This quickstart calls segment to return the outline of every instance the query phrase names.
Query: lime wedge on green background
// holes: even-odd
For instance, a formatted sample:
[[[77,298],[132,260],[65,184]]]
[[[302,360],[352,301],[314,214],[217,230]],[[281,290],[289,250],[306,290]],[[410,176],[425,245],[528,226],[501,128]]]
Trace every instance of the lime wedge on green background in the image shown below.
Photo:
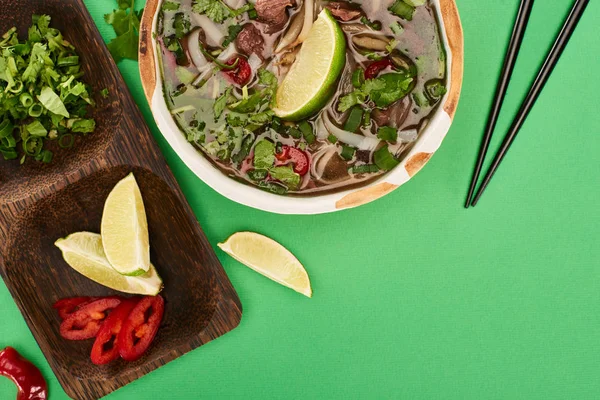
[[[156,295],[162,290],[162,281],[155,268],[151,264],[149,271],[142,275],[133,277],[131,276],[125,276],[114,270],[105,255],[101,235],[88,232],[80,232],[69,235],[65,238],[57,240],[55,244],[61,251],[65,260],[73,269],[90,279],[102,285],[121,292],[145,295]]]
[[[143,274],[150,269],[149,239],[147,222],[144,205],[140,190],[133,174],[129,174],[116,185],[110,193],[105,203],[101,224],[101,232],[104,251],[108,260],[114,269],[120,273],[126,275],[135,276]]]
[[[296,257],[280,244],[269,238],[259,234],[250,232],[239,232],[234,234],[223,243],[217,244],[221,249],[238,261],[265,276],[308,297],[312,297],[312,291],[309,277],[305,269]]]
[[[285,120],[296,121],[309,117],[317,112],[326,104],[333,92],[334,87],[344,68],[346,57],[346,44],[345,37],[337,22],[328,10],[324,9],[319,15],[301,49],[295,62],[279,87],[276,97],[276,106],[273,110],[277,116]]]

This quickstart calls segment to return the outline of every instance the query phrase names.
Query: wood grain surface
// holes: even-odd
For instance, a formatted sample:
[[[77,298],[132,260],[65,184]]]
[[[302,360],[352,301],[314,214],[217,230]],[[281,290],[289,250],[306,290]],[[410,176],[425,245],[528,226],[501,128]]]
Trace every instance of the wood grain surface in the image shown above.
[[[96,96],[98,104],[93,113],[98,129],[71,149],[57,149],[52,164],[28,162],[22,167],[15,161],[0,161],[0,273],[55,374],[68,395],[77,399],[97,399],[235,328],[240,322],[242,309],[239,299],[164,160],[89,14],[80,0],[0,0],[0,32],[15,25],[23,35],[31,22],[31,14],[47,14],[52,16],[52,25],[62,30],[66,39],[72,42],[79,52],[85,72],[85,79],[97,93],[105,87],[110,91],[107,99]],[[53,244],[55,240],[70,233],[84,230],[99,232],[103,202],[113,186],[130,172],[134,172],[143,195],[150,229],[151,257],[165,284],[166,311],[162,325],[152,346],[143,358],[133,363],[117,362],[101,367],[93,365],[89,358],[92,341],[73,342],[62,339],[59,334],[60,320],[50,305],[60,298],[85,295],[102,296],[116,293],[87,279],[70,268],[63,260],[60,252]]]

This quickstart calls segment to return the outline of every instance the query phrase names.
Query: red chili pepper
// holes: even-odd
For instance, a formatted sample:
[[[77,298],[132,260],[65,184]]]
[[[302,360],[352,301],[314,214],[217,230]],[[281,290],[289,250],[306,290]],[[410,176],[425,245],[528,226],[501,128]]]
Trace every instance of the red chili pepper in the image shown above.
[[[115,308],[121,303],[123,299],[119,297],[107,297],[92,302],[82,307],[63,321],[60,327],[60,333],[63,338],[70,340],[83,340],[92,338],[96,336],[108,314],[111,310]]]
[[[140,358],[144,354],[151,344],[157,332],[164,313],[164,299],[159,295],[154,297],[148,296],[143,298],[132,310],[123,325],[117,339],[117,344],[121,357],[127,361],[134,361]]]
[[[393,66],[391,59],[387,58],[371,63],[365,70],[365,79],[373,79],[377,77],[382,71],[389,67]]]
[[[98,299],[94,297],[73,297],[71,298],[66,298],[58,300],[53,306],[54,309],[56,309],[61,319],[65,319],[83,306]]]
[[[122,328],[131,311],[140,300],[136,298],[125,300],[111,312],[102,325],[101,329],[98,333],[91,352],[91,359],[94,364],[99,365],[110,363],[119,357],[119,350],[116,343],[118,335]]]
[[[250,79],[252,74],[252,70],[248,62],[245,57],[239,56],[234,56],[224,64],[231,66],[238,60],[238,64],[236,68],[232,70],[223,70],[224,75],[229,78],[229,80],[236,84],[240,86],[244,86],[248,83]]]
[[[47,385],[40,371],[33,364],[23,357],[12,347],[7,347],[0,352],[0,374],[12,380],[18,388],[17,400],[43,400],[47,399]]]
[[[295,172],[302,176],[307,174],[310,166],[309,159],[308,155],[303,151],[297,148],[285,145],[283,145],[281,153],[276,154],[276,158],[281,162],[290,161],[293,163],[294,168],[294,172]]]

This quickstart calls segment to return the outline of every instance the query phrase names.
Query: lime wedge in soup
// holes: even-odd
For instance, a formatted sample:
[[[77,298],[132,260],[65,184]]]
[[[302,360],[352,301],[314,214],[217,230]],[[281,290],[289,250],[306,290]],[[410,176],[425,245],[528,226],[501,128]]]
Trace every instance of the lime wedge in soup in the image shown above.
[[[296,121],[310,117],[324,107],[328,101],[344,68],[346,56],[346,44],[345,37],[339,25],[328,10],[324,9],[319,15],[301,49],[295,62],[279,87],[276,97],[276,106],[273,110],[277,116],[285,120]]]

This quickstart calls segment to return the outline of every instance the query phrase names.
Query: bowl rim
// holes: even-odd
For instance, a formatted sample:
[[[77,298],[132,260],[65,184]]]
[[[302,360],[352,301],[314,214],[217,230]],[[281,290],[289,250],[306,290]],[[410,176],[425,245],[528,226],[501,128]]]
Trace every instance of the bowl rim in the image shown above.
[[[185,138],[171,116],[164,99],[160,65],[156,62],[158,50],[154,36],[159,7],[163,0],[147,0],[140,26],[139,67],[143,89],[154,118],[162,134],[173,149],[190,170],[214,190],[231,200],[241,204],[261,210],[281,214],[318,214],[338,211],[370,203],[390,193],[408,181],[423,168],[439,148],[451,125],[461,93],[464,64],[464,41],[462,27],[455,0],[433,0],[440,26],[442,40],[446,50],[446,63],[449,89],[438,108],[409,153],[396,168],[366,185],[329,194],[310,196],[281,196],[266,192],[256,187],[239,182],[227,176],[220,171],[191,144]]]

